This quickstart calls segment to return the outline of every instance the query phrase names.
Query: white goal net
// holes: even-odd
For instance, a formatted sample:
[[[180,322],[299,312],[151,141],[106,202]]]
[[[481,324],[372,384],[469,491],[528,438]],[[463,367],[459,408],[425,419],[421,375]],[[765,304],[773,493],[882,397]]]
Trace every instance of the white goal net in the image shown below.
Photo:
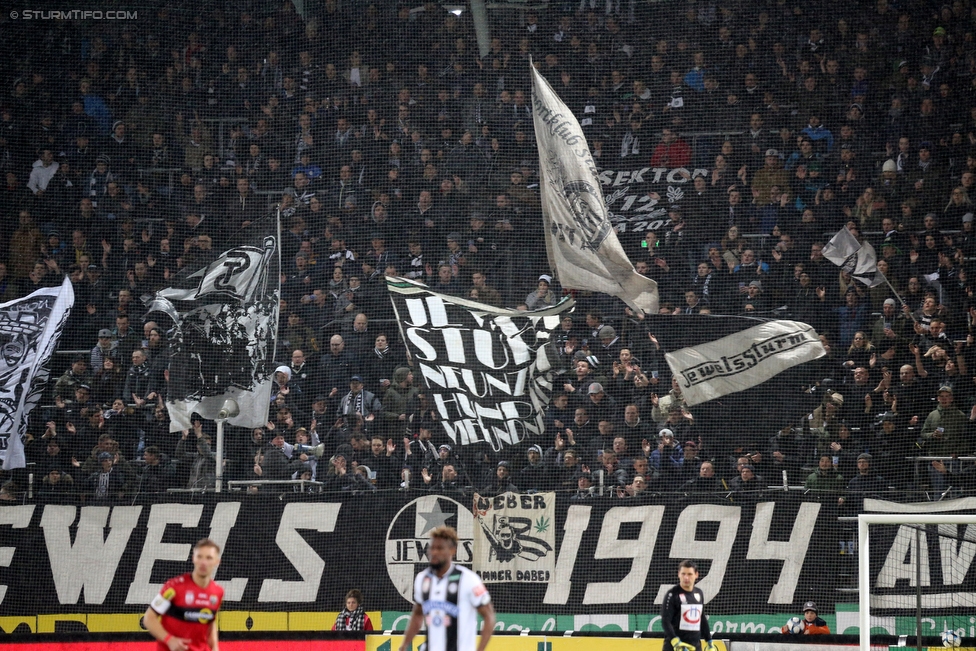
[[[865,651],[883,636],[899,636],[901,644],[920,647],[938,645],[957,646],[976,636],[976,571],[971,570],[976,554],[976,515],[904,514],[860,514],[858,518],[859,528],[858,569],[860,648]]]

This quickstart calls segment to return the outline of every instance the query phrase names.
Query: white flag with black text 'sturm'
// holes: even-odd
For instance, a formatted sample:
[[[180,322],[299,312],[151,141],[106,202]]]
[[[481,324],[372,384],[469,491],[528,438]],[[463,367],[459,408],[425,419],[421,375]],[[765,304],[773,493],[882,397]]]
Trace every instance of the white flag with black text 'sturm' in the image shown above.
[[[255,236],[252,241],[231,248],[156,294],[149,302],[149,312],[162,312],[171,318],[174,325],[169,332],[170,346],[169,380],[166,405],[171,419],[170,430],[174,432],[192,428],[191,417],[194,411],[205,419],[215,420],[227,399],[236,400],[240,410],[239,415],[226,419],[229,424],[241,427],[260,427],[267,423],[273,379],[273,362],[276,343],[280,287],[278,242],[275,236]]]
[[[46,384],[50,373],[48,366],[74,302],[74,292],[70,281],[66,277],[60,286],[40,289],[27,296],[0,305],[0,419],[0,455],[3,470],[26,467],[23,442],[27,429],[29,412],[35,407]]]
[[[596,168],[581,128],[573,114],[534,67],[530,65],[533,80],[532,103],[535,132],[540,158],[541,203],[544,218],[548,260],[563,287],[605,293],[618,297],[633,309],[655,314],[658,309],[658,290],[656,282],[637,273],[618,240],[609,218]]]
[[[875,287],[885,282],[884,277],[877,269],[877,253],[869,242],[860,243],[845,226],[838,231],[823,248],[824,257],[851,274],[854,278],[870,287]]]
[[[755,386],[796,365],[822,357],[827,354],[814,328],[806,323],[783,320],[766,322],[720,339],[665,354],[666,360],[680,386],[682,395],[688,405],[698,404]]]

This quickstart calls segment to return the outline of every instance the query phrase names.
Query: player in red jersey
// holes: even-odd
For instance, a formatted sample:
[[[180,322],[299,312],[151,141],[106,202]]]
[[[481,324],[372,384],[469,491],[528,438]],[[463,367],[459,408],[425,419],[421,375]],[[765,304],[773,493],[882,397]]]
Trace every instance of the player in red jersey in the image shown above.
[[[158,651],[218,651],[218,636],[215,618],[224,594],[223,588],[210,579],[220,563],[220,547],[211,539],[203,539],[193,547],[193,571],[173,578],[165,583],[146,611],[143,620],[145,627],[158,642],[157,647]]]

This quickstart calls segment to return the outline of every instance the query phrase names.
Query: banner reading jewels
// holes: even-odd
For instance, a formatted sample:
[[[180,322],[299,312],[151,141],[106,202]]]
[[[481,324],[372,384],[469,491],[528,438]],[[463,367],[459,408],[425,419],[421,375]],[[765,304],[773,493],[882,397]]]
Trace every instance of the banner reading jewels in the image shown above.
[[[546,345],[563,312],[572,309],[574,302],[568,298],[549,309],[530,312],[499,308],[431,291],[425,285],[402,278],[389,278],[387,284],[402,335],[415,366],[415,375],[421,377],[438,411],[441,425],[455,445],[467,445],[486,442],[496,451],[544,434],[543,413],[550,400],[552,387],[552,373]]]
[[[666,353],[665,358],[679,383],[687,405],[694,405],[755,386],[794,366],[824,356],[826,353],[814,329],[805,323],[781,320],[767,322],[717,340]]]

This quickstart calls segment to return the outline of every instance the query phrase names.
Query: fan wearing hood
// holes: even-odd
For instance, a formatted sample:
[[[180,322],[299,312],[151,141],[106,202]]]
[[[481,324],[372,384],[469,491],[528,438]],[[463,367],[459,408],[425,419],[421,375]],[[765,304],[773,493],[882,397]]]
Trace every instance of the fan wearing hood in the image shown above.
[[[303,403],[303,397],[301,389],[298,384],[291,382],[292,372],[290,367],[286,365],[280,365],[275,370],[272,391],[271,403],[279,408],[283,406],[286,406],[293,411],[300,410]]]

